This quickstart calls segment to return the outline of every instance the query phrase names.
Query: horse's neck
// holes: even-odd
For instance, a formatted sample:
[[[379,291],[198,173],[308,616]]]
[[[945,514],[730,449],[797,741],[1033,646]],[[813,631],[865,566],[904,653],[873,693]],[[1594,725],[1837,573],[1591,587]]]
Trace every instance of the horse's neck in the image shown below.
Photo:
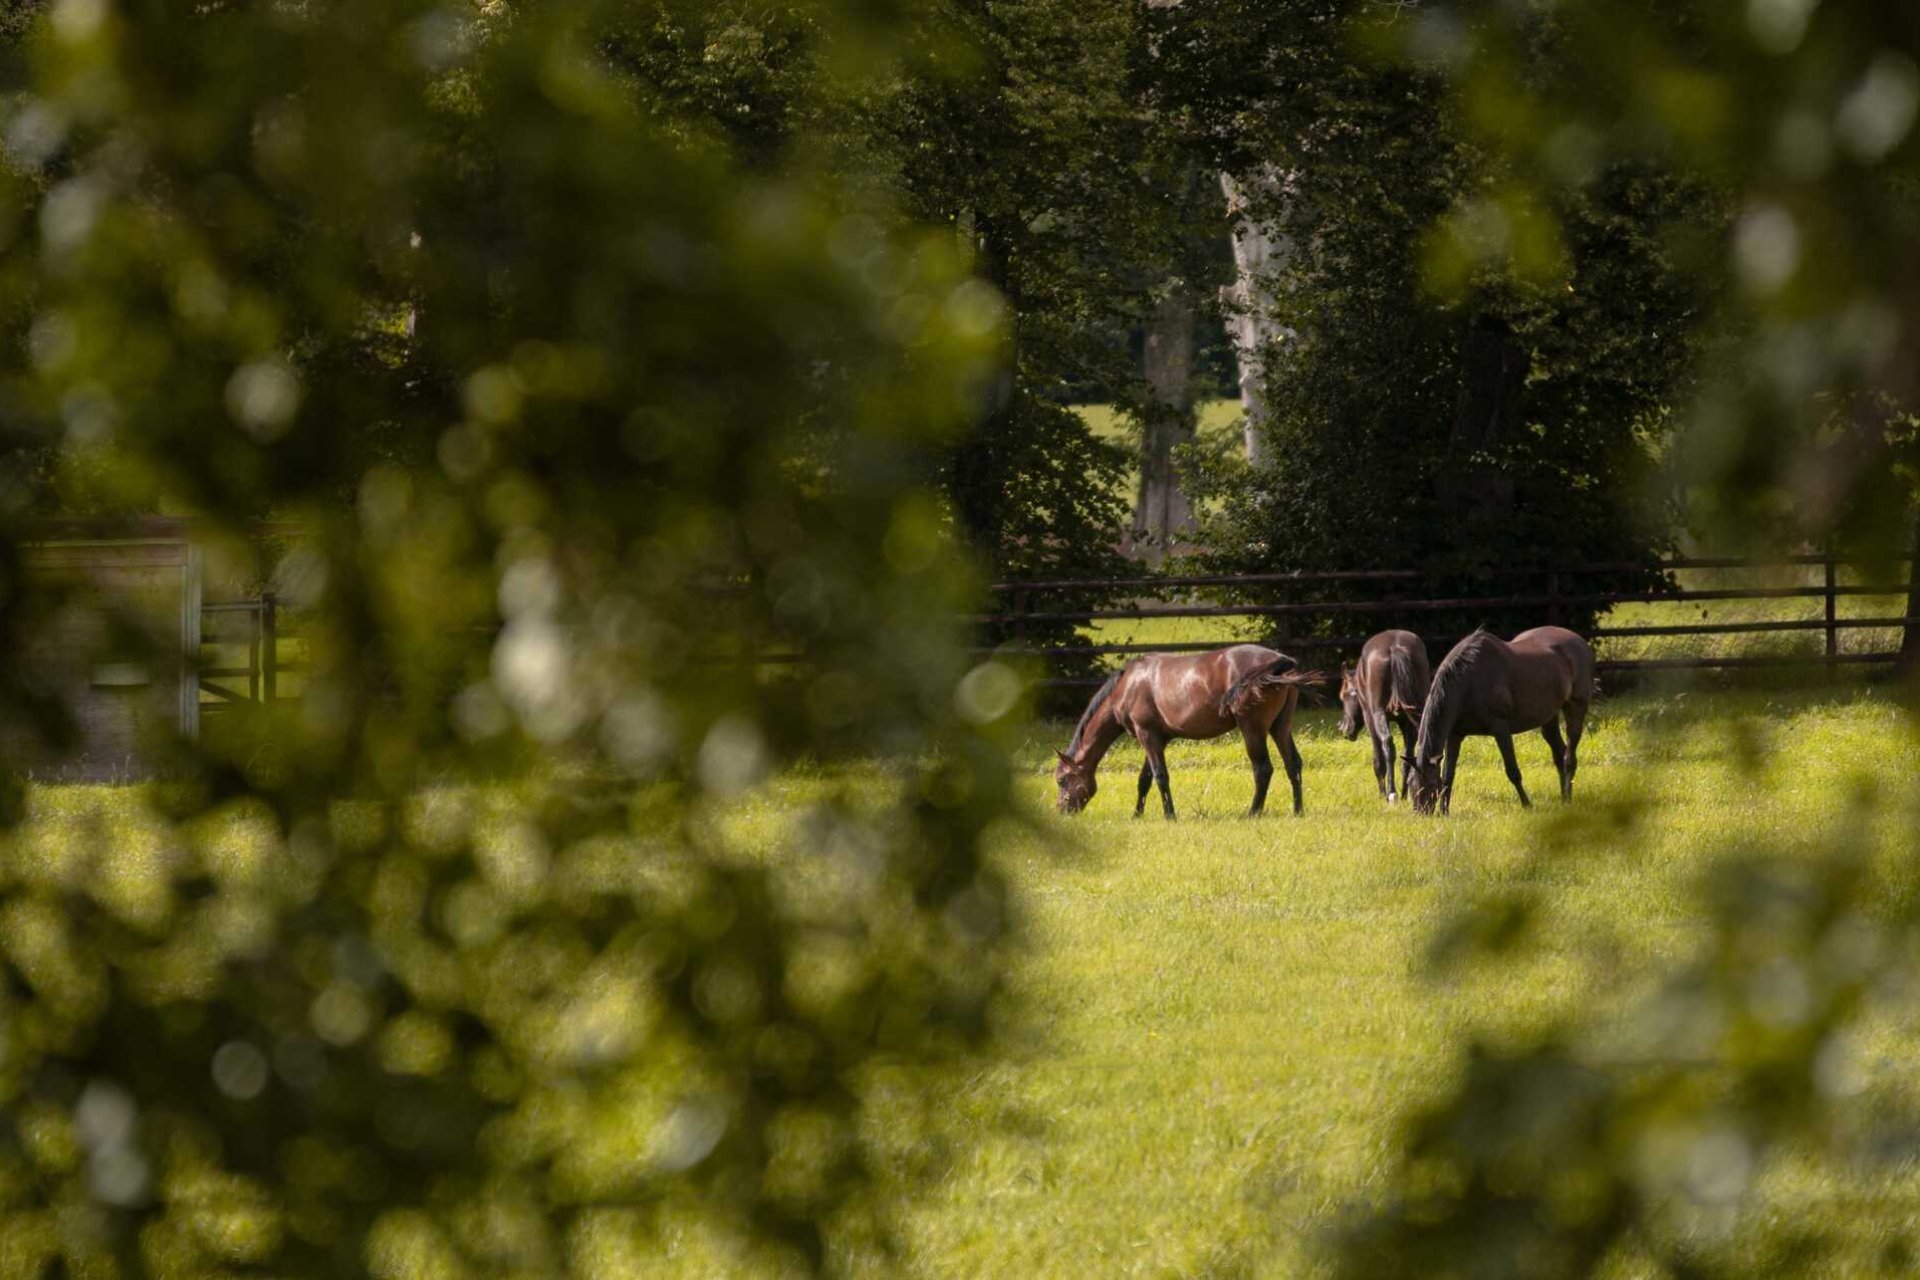
[[[1416,760],[1425,763],[1436,761],[1441,755],[1459,718],[1466,692],[1462,682],[1442,687],[1436,680],[1427,700],[1420,719],[1415,751]]]
[[[1074,757],[1075,764],[1094,769],[1123,731],[1113,711],[1114,698],[1110,695],[1096,711],[1084,730],[1079,748]]]

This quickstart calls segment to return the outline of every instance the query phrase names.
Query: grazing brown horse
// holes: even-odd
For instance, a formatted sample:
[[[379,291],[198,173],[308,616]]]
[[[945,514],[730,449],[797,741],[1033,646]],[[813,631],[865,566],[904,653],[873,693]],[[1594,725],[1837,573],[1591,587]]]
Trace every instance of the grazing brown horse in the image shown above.
[[[1392,803],[1406,790],[1406,775],[1411,773],[1418,721],[1431,681],[1431,669],[1424,642],[1412,632],[1390,629],[1367,640],[1356,663],[1343,667],[1340,690],[1342,709],[1340,731],[1349,742],[1355,740],[1364,725],[1372,741],[1374,770],[1381,796]],[[1399,726],[1405,747],[1400,786],[1396,791],[1396,751],[1393,728]]]
[[[1420,722],[1409,792],[1415,811],[1448,813],[1461,741],[1468,735],[1492,736],[1500,748],[1507,776],[1525,807],[1531,807],[1514,753],[1513,734],[1539,729],[1550,747],[1560,778],[1562,801],[1571,801],[1578,749],[1593,688],[1594,658],[1588,643],[1570,630],[1549,626],[1526,631],[1508,643],[1481,629],[1457,644],[1436,670]],[[1564,714],[1567,740],[1562,741],[1558,719]]]
[[[1249,816],[1262,812],[1273,771],[1267,745],[1268,736],[1277,744],[1292,788],[1294,813],[1302,811],[1301,758],[1292,736],[1292,722],[1301,687],[1326,683],[1321,674],[1300,672],[1293,658],[1259,645],[1240,645],[1199,655],[1148,655],[1131,661],[1093,696],[1066,751],[1057,753],[1058,809],[1067,815],[1082,811],[1096,792],[1096,767],[1117,737],[1129,733],[1139,741],[1147,757],[1140,774],[1135,817],[1143,815],[1147,794],[1157,780],[1166,819],[1175,818],[1164,751],[1170,739],[1212,739],[1239,727],[1254,771],[1255,792]]]

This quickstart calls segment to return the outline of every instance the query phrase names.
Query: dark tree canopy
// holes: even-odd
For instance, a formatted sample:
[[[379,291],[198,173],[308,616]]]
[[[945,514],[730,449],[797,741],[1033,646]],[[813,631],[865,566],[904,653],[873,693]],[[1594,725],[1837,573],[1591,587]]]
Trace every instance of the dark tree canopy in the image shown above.
[[[1476,576],[1489,568],[1647,561],[1671,539],[1677,515],[1655,486],[1674,405],[1688,396],[1699,353],[1695,327],[1713,310],[1713,293],[1688,268],[1689,242],[1714,235],[1721,215],[1711,186],[1648,162],[1598,166],[1539,207],[1517,200],[1505,165],[1480,145],[1434,64],[1385,64],[1364,54],[1364,40],[1414,17],[1382,18],[1369,6],[1276,6],[1262,18],[1222,5],[1192,5],[1167,16],[1168,29],[1190,39],[1166,89],[1201,136],[1231,139],[1220,160],[1243,163],[1249,135],[1266,141],[1249,213],[1292,245],[1264,287],[1272,313],[1297,335],[1268,365],[1271,451],[1256,470],[1216,463],[1202,488],[1218,502],[1203,543],[1212,569],[1422,569],[1472,595]],[[1183,81],[1195,65],[1239,60],[1285,79]],[[1511,618],[1432,619],[1440,630]],[[1551,74],[1550,53],[1541,51],[1535,74]]]

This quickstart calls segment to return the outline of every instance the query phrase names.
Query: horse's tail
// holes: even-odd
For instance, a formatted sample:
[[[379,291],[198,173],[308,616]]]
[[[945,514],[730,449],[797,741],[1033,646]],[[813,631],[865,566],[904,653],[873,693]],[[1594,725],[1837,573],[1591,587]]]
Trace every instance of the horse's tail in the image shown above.
[[[1250,671],[1235,682],[1220,700],[1219,709],[1223,715],[1236,718],[1248,711],[1268,690],[1286,687],[1318,687],[1331,682],[1325,673],[1315,671],[1305,672],[1296,670],[1298,663],[1285,655]]]
[[[1410,650],[1396,646],[1389,651],[1389,685],[1386,710],[1392,714],[1418,715],[1424,704],[1427,692],[1418,676]]]

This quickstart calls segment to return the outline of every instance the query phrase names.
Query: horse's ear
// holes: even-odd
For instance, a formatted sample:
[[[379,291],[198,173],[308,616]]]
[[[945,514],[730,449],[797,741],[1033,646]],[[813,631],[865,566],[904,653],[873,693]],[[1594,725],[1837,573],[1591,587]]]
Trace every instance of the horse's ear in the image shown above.
[[[1071,759],[1066,752],[1057,750],[1056,754],[1060,762],[1064,764],[1071,764]]]

